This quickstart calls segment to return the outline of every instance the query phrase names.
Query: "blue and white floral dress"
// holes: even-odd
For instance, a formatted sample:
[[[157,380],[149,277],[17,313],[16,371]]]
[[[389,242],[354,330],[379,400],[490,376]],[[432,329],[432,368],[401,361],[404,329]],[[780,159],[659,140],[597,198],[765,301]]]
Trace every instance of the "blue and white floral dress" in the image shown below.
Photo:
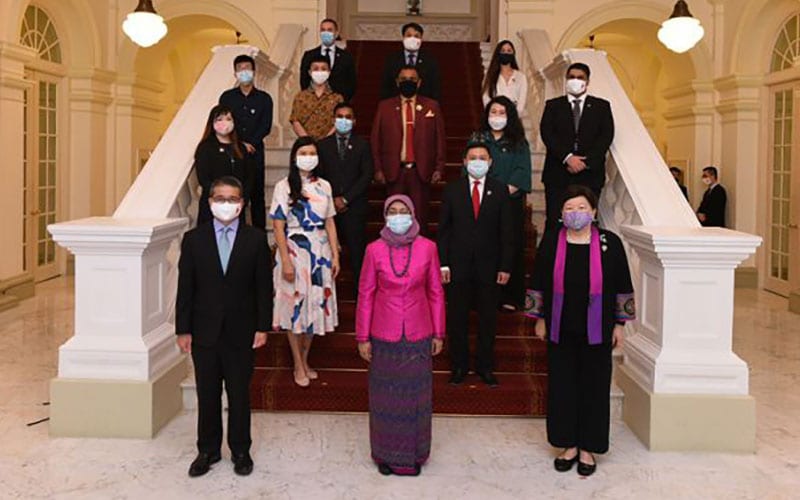
[[[270,212],[270,219],[285,221],[288,252],[295,270],[295,278],[293,284],[283,279],[280,253],[276,253],[276,263],[273,273],[275,292],[273,316],[273,325],[296,334],[304,333],[321,335],[333,331],[338,324],[338,318],[335,285],[332,274],[332,252],[325,226],[326,219],[336,215],[330,184],[326,180],[318,178],[311,180],[303,178],[303,194],[307,199],[290,206],[290,190],[288,179],[284,178],[275,185]]]

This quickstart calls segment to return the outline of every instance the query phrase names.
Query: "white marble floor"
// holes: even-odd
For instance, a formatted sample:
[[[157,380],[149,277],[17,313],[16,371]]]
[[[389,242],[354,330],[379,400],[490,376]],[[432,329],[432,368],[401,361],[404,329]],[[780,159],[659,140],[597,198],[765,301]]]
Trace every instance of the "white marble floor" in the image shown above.
[[[228,460],[221,462],[206,476],[192,480],[185,474],[194,454],[194,412],[175,418],[154,440],[49,439],[46,422],[29,427],[25,424],[48,416],[48,380],[56,374],[57,347],[67,339],[72,325],[71,280],[59,279],[40,285],[36,297],[0,315],[0,498],[134,498],[138,499],[227,498],[327,499],[426,498],[460,499],[605,498],[673,499],[800,498],[800,316],[786,312],[786,301],[770,294],[748,290],[736,292],[735,351],[751,364],[751,391],[757,400],[757,450],[756,454],[649,453],[620,421],[613,424],[611,453],[599,459],[598,473],[585,480],[572,473],[560,474],[551,469],[552,451],[546,444],[544,420],[515,418],[435,418],[432,459],[419,478],[382,477],[370,463],[366,415],[255,414],[253,419],[255,472],[249,478],[236,477]]]

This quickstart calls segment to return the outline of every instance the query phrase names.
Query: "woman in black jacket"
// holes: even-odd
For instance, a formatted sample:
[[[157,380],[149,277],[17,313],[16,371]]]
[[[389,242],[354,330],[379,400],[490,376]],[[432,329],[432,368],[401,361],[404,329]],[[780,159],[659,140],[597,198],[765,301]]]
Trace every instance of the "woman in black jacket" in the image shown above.
[[[608,449],[610,410],[609,398],[612,369],[612,349],[622,345],[625,322],[634,319],[635,311],[633,290],[626,254],[620,238],[612,232],[599,229],[593,224],[597,211],[597,196],[586,186],[571,185],[566,189],[562,205],[562,228],[545,233],[537,252],[531,286],[526,299],[526,314],[536,318],[535,332],[538,338],[548,340],[548,397],[547,430],[549,444],[564,450],[554,461],[555,469],[561,472],[569,471],[577,460],[579,475],[590,476],[597,469],[593,453],[605,453]]]
[[[213,219],[207,201],[213,181],[224,176],[233,176],[240,180],[244,187],[244,207],[249,203],[249,195],[252,191],[255,169],[252,158],[245,154],[244,146],[239,140],[234,125],[234,118],[230,109],[219,104],[211,109],[202,138],[196,149],[194,168],[202,191],[198,214],[198,224]],[[244,222],[245,209],[241,210],[240,220]]]

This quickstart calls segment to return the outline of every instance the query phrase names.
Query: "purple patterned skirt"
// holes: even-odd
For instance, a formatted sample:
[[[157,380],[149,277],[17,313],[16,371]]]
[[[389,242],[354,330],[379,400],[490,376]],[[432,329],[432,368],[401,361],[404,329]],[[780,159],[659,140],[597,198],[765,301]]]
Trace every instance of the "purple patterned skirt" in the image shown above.
[[[369,372],[369,399],[371,455],[376,463],[389,465],[395,474],[414,474],[416,465],[424,464],[430,455],[432,419],[432,371],[431,338],[409,343],[404,336],[400,342],[388,342],[372,339],[372,359]]]

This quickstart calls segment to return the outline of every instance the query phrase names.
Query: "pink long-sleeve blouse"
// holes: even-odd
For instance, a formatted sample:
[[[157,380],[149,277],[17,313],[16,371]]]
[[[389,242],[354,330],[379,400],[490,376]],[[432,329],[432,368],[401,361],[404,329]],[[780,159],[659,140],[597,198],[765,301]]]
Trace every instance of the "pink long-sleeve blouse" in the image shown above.
[[[430,337],[445,338],[445,299],[436,244],[432,241],[423,237],[417,237],[410,247],[411,257],[408,261],[408,247],[391,249],[394,271],[390,259],[390,246],[380,238],[368,245],[362,266],[356,315],[356,337],[359,342],[365,342],[371,338],[393,342],[400,341],[404,332],[407,341],[419,341]],[[405,268],[408,262],[408,270],[404,276],[398,277]]]

